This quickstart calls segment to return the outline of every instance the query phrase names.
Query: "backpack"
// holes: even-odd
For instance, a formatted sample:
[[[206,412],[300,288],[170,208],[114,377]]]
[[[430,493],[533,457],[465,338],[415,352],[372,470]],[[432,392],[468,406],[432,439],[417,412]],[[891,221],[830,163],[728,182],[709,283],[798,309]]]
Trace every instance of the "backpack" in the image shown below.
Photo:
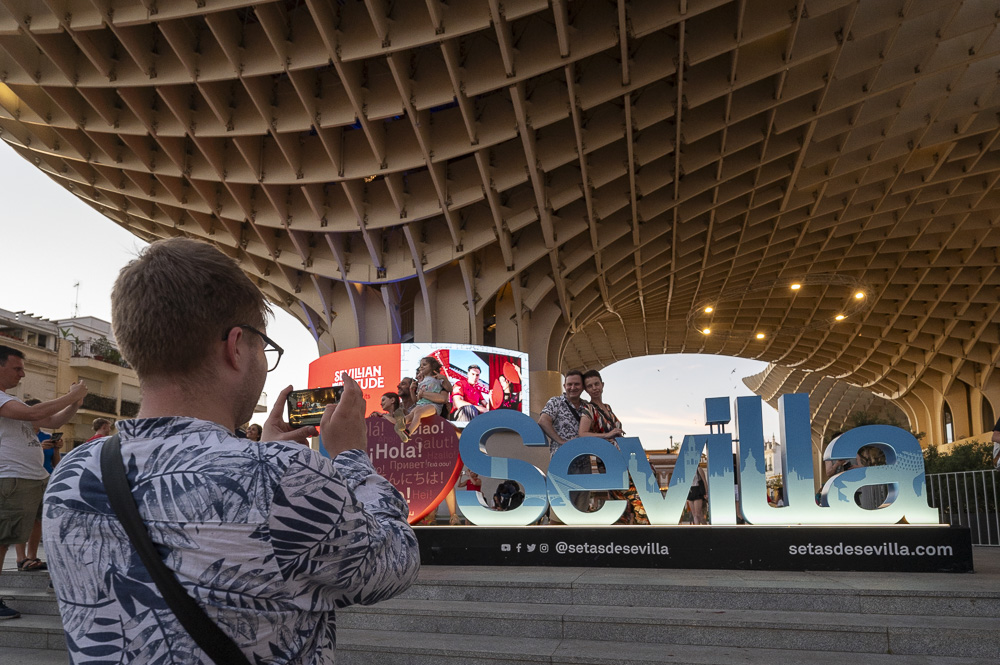
[[[494,496],[494,505],[500,510],[511,510],[517,508],[523,503],[525,496],[518,484],[510,480],[504,480],[498,487]]]

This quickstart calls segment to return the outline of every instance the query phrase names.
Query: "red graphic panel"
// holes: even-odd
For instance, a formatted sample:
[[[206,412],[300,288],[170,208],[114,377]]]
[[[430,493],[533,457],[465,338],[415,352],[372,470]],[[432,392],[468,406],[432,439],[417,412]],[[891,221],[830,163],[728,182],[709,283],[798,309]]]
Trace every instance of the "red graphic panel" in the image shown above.
[[[368,454],[377,472],[391,483],[403,494],[409,505],[408,521],[412,524],[422,519],[436,509],[456,483],[463,467],[458,453],[459,437],[457,429],[450,423],[437,415],[424,418],[408,442],[403,442],[395,430],[393,423],[381,416],[373,415],[366,419],[368,430]]]

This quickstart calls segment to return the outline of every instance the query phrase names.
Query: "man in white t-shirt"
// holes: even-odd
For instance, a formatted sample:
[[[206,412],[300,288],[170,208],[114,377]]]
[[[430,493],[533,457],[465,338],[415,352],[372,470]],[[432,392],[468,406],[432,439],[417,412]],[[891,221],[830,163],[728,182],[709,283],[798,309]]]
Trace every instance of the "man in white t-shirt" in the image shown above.
[[[10,545],[23,546],[28,540],[36,521],[41,519],[41,501],[49,474],[44,467],[44,453],[35,432],[35,427],[60,428],[74,416],[87,392],[86,386],[81,382],[74,384],[67,394],[57,399],[29,406],[6,392],[16,387],[24,375],[24,353],[11,347],[0,345],[0,569]],[[8,607],[0,599],[0,620],[20,617],[18,612]]]

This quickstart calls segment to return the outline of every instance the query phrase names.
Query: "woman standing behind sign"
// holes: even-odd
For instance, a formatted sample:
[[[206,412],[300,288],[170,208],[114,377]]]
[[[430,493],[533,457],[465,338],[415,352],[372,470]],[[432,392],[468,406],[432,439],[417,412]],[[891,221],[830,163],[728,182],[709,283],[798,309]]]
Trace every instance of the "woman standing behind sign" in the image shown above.
[[[613,443],[615,438],[624,435],[622,424],[609,405],[603,402],[603,392],[604,384],[598,370],[590,370],[583,374],[584,387],[590,398],[590,403],[584,403],[581,412],[579,436],[596,436],[607,439]],[[626,524],[649,524],[644,507],[631,479],[628,490],[611,493],[614,498],[623,499],[629,503],[619,523]]]

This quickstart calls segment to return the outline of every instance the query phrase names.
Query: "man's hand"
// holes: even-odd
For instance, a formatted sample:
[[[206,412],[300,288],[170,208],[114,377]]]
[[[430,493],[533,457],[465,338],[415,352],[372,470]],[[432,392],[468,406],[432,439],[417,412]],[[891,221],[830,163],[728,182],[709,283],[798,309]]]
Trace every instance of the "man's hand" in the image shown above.
[[[354,379],[345,372],[341,376],[344,389],[339,403],[327,405],[321,420],[320,431],[323,445],[332,458],[341,453],[352,449],[367,450],[367,427],[365,421],[365,402],[362,390]]]
[[[81,380],[76,383],[72,384],[67,394],[73,397],[74,402],[81,402],[88,392],[88,388],[84,382]]]
[[[292,441],[308,445],[308,438],[316,435],[316,428],[310,425],[299,428],[292,428],[283,418],[284,407],[288,394],[294,389],[290,384],[279,394],[272,409],[262,427],[261,441]]]

